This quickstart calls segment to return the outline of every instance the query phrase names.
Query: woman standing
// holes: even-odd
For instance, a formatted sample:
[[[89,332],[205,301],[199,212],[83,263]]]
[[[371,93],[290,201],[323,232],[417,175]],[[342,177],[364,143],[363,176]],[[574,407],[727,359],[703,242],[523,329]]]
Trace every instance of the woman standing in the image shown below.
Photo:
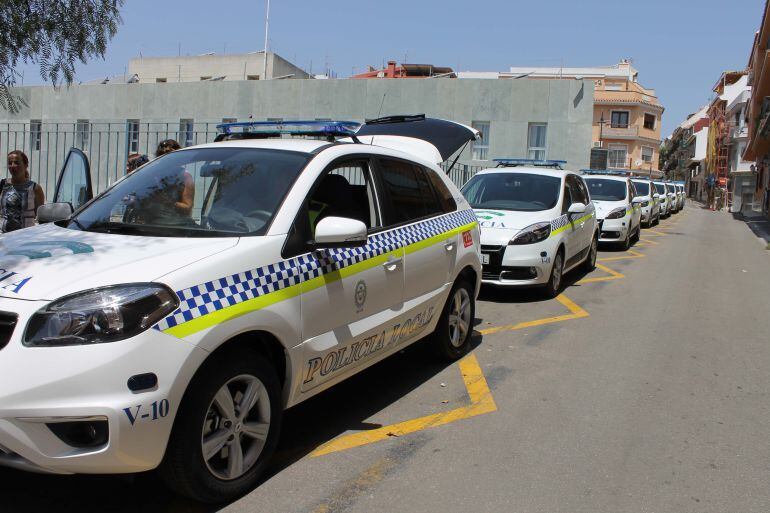
[[[11,178],[0,180],[0,232],[4,233],[32,226],[34,225],[37,208],[45,203],[44,193],[41,186],[29,179],[29,160],[26,154],[18,149],[7,154],[7,165]]]

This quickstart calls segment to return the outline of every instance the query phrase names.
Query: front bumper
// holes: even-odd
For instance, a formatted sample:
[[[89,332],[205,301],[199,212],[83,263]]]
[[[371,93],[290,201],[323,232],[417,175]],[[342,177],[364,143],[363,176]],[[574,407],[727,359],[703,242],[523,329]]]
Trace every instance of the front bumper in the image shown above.
[[[163,458],[175,415],[189,381],[208,353],[189,343],[150,329],[131,339],[113,343],[56,348],[29,348],[22,345],[21,338],[29,316],[46,303],[0,299],[0,310],[18,313],[19,322],[6,347],[0,350],[0,465],[35,471],[65,474],[78,473],[103,474],[139,472],[156,468]],[[106,442],[93,446],[67,442],[48,426],[64,422],[84,422],[83,418],[105,420],[109,434]],[[144,391],[132,392],[127,385],[129,377],[153,372],[158,378],[157,386]]]
[[[499,246],[482,245],[482,254],[489,255],[489,263],[483,265],[482,283],[502,287],[535,287],[544,285],[549,281],[552,265],[552,260],[555,255],[555,251],[547,240],[536,244],[516,246],[507,245]]]
[[[600,243],[608,243],[619,242],[625,240],[629,229],[629,225],[632,217],[629,215],[618,219],[605,219],[601,221],[601,228],[599,240]]]

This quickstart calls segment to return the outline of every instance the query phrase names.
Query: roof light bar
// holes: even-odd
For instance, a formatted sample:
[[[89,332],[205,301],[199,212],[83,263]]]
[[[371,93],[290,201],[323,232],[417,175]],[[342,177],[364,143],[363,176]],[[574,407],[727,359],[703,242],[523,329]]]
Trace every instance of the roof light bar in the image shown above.
[[[278,137],[282,135],[335,137],[350,137],[355,135],[361,124],[353,121],[285,121],[281,122],[265,121],[225,123],[217,125],[217,129],[224,135],[239,134],[253,134],[268,137]]]
[[[583,169],[579,171],[585,175],[601,175],[622,176],[631,177],[636,176],[632,171],[616,169],[597,170],[595,169]]]
[[[546,167],[550,167],[558,169],[563,169],[562,165],[567,165],[567,161],[563,160],[541,160],[537,159],[509,158],[503,159],[493,159],[493,161],[497,163],[497,167],[514,167],[523,166]]]

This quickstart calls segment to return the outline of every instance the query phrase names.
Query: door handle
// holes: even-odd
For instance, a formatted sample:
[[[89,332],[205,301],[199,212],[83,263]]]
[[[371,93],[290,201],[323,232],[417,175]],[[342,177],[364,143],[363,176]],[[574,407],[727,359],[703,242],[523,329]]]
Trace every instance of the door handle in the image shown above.
[[[390,259],[381,265],[386,271],[391,272],[395,271],[400,264],[402,263],[403,259],[399,257],[400,258]]]
[[[454,250],[455,246],[455,242],[453,241],[447,241],[444,246],[446,250],[446,251],[450,252]]]

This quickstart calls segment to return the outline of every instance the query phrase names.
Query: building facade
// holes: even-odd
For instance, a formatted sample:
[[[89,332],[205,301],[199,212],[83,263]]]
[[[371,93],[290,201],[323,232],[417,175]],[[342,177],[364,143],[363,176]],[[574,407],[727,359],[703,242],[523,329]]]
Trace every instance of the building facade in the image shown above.
[[[607,149],[608,153],[608,167],[612,168],[634,170],[655,176],[661,176],[658,163],[661,141],[661,118],[664,110],[653,90],[644,87],[638,83],[638,72],[627,59],[614,66],[582,68],[568,67],[513,67],[507,72],[461,72],[457,74],[461,79],[482,78],[492,79],[567,80],[589,81],[594,95],[591,145],[584,150],[588,153],[590,147]]]
[[[467,170],[474,166],[491,166],[493,158],[535,155],[539,158],[565,159],[572,170],[587,167],[592,135],[593,82],[577,80],[531,80],[501,81],[440,78],[417,80],[238,80],[141,83],[80,85],[56,89],[49,87],[23,87],[15,90],[27,104],[18,114],[0,113],[0,151],[23,149],[30,156],[32,178],[45,186],[48,197],[52,194],[56,176],[70,147],[83,148],[91,161],[98,191],[123,174],[126,156],[134,152],[152,154],[158,142],[169,137],[177,139],[184,146],[211,141],[217,135],[216,125],[225,121],[318,119],[323,120],[336,119],[359,121],[389,114],[420,113],[477,126],[485,137],[464,149],[458,160]],[[466,173],[452,177],[459,183],[470,176]]]

